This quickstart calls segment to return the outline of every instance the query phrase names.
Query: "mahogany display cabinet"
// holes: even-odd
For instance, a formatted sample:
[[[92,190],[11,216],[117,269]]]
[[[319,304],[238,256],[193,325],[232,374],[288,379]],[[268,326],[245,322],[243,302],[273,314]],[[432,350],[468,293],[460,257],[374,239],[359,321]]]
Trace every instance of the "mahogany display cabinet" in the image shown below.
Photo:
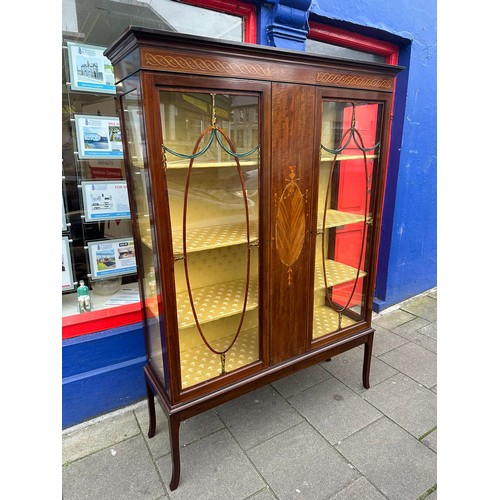
[[[147,351],[145,373],[150,417],[149,437],[155,435],[155,396],[168,418],[172,461],[171,490],[177,488],[180,477],[179,422],[269,383],[355,347],[364,344],[363,385],[368,388],[373,335],[371,318],[395,76],[402,67],[321,56],[255,45],[221,41],[130,26],[105,53],[114,66],[135,241]]]

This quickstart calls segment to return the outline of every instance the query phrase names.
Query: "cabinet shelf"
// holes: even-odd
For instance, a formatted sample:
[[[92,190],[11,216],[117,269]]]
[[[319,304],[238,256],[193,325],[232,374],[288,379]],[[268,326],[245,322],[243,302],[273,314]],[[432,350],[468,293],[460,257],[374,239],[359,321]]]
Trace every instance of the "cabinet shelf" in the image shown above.
[[[244,301],[246,280],[240,279],[192,290],[193,302],[194,302],[199,323],[202,324],[242,313]],[[188,291],[178,293],[176,297],[179,329],[183,329],[188,328],[196,324],[191,307]],[[246,312],[258,308],[258,277],[250,277]]]
[[[325,223],[325,229],[334,227],[338,227],[365,221],[364,220],[364,214],[356,214],[345,212],[340,211],[332,209],[328,209],[327,211]],[[323,223],[323,217],[324,211],[320,210],[318,213],[317,230],[321,231]],[[369,218],[367,222],[372,219]]]
[[[242,244],[247,243],[246,226],[245,222],[235,224],[224,224],[194,228],[189,230],[186,236],[186,245],[188,253],[213,249]],[[178,256],[183,254],[183,237],[182,230],[172,231],[172,242],[174,255]],[[250,243],[256,243],[258,240],[258,221],[250,221]],[[149,228],[146,228],[147,234],[143,235],[142,240],[144,244],[151,248],[151,238]]]
[[[218,168],[235,167],[236,165],[236,160],[222,162],[210,161],[196,161],[196,159],[193,163],[193,168]],[[167,169],[188,169],[190,162],[189,160],[180,160],[178,161],[167,161]],[[257,160],[248,160],[246,161],[240,161],[239,163],[241,167],[257,166],[258,164]]]
[[[353,267],[333,260],[327,259],[326,262],[326,270],[327,284],[325,287],[323,272],[323,267],[321,262],[316,262],[315,271],[315,283],[314,290],[316,291],[323,290],[329,287],[352,281],[356,278],[357,269]],[[360,278],[366,276],[366,272],[360,271],[359,276]]]
[[[349,155],[338,154],[336,158],[337,161],[344,161],[364,159],[364,158],[363,154]],[[335,158],[334,157],[333,155],[322,155],[320,159],[320,162],[326,162],[331,161]],[[374,159],[378,158],[378,154],[367,154],[366,157],[368,159]]]
[[[335,331],[339,329],[339,313],[325,304],[314,309],[313,320],[313,340]],[[345,328],[356,323],[354,320],[343,314],[342,319],[342,328]]]
[[[186,388],[213,378],[219,375],[221,370],[221,362],[220,355],[214,354],[203,344],[189,349],[181,350],[180,355],[182,382],[182,389]],[[259,359],[259,352],[258,329],[254,328],[241,332],[236,341],[226,355],[225,362],[225,367],[227,373],[241,367],[245,366]],[[234,337],[232,335],[228,337],[219,339],[210,343],[215,350],[222,351],[230,344]]]

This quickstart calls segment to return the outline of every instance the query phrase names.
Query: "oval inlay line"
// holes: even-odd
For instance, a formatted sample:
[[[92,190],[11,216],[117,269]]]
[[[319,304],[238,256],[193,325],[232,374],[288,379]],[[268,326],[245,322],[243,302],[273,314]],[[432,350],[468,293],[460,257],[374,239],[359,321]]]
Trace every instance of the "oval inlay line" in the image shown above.
[[[283,264],[288,267],[288,285],[292,285],[292,266],[298,258],[302,250],[305,238],[305,215],[303,195],[297,182],[295,171],[295,167],[289,167],[289,179],[286,179],[287,184],[283,191],[279,201],[276,222],[276,235],[275,239],[277,252]]]

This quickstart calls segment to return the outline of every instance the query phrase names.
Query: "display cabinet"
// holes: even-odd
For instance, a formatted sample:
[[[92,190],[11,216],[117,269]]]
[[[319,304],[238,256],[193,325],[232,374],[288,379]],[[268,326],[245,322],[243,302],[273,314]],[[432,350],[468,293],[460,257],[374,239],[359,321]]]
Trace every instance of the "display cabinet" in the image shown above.
[[[180,476],[179,422],[259,387],[352,348],[364,344],[363,383],[368,389],[373,334],[371,319],[394,81],[400,67],[325,57],[247,44],[224,42],[131,26],[105,53],[114,67],[124,139],[125,159],[142,300],[147,353],[145,372],[150,422],[149,437],[155,434],[155,396],[168,418],[173,463],[170,489],[177,488]]]

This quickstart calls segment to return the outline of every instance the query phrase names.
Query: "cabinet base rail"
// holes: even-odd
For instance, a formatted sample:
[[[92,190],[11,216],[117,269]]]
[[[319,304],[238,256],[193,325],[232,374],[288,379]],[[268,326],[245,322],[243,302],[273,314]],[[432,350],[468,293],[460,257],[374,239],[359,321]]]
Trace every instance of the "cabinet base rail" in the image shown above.
[[[149,422],[148,438],[152,438],[156,432],[156,421],[155,398],[156,397],[168,420],[171,451],[172,472],[169,487],[172,492],[178,487],[180,479],[180,455],[179,432],[181,420],[182,421],[277,380],[349,350],[360,345],[364,344],[364,355],[362,371],[362,378],[363,386],[368,389],[374,333],[374,329],[369,328],[339,341],[335,344],[317,348],[280,364],[271,366],[240,381],[215,390],[211,393],[189,401],[172,405],[157,374],[149,363],[144,366],[148,402]]]

